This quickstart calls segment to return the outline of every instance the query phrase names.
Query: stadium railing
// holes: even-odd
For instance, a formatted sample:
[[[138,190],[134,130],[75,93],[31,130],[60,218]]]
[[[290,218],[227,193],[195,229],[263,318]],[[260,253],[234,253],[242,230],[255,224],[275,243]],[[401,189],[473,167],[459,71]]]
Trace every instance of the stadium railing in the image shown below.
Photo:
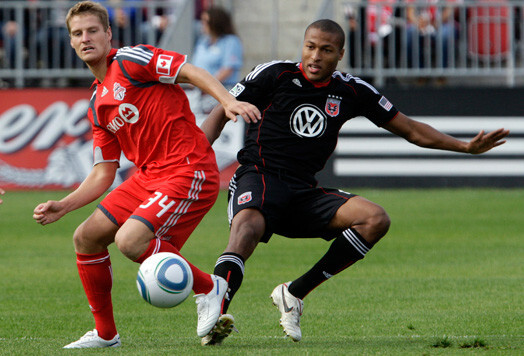
[[[65,22],[65,17],[69,8],[77,1],[1,1],[0,9],[0,86],[7,87],[48,86],[74,86],[76,82],[71,82],[79,79],[91,80],[92,75],[82,62],[78,59],[69,44],[69,37]],[[100,2],[109,9],[110,19],[113,35],[113,45],[117,47],[142,43],[162,46],[188,54],[193,45],[195,35],[194,18],[194,3],[190,0],[144,0],[146,1]]]
[[[343,9],[347,23],[348,43],[348,66],[351,73],[359,76],[372,78],[376,86],[382,86],[388,78],[451,78],[490,77],[509,87],[515,86],[517,79],[524,77],[524,48],[523,44],[524,16],[524,2],[512,0],[473,0],[439,1],[431,5],[426,1],[402,1],[392,0],[358,1],[344,1]],[[427,25],[423,26],[412,23],[408,15],[411,7],[419,17],[420,21],[428,21]],[[452,15],[446,18],[446,11]]]
[[[524,81],[524,3],[520,0],[470,0],[440,1],[433,5],[429,16],[434,16],[434,24],[418,32],[408,19],[408,7],[412,7],[419,13],[425,13],[428,1],[372,0],[325,0],[319,5],[337,12],[342,11],[346,14],[343,25],[348,37],[344,68],[356,75],[368,79],[380,88],[391,79],[408,79],[447,78],[462,82],[486,79],[498,85],[512,87]],[[78,59],[70,47],[64,21],[66,10],[76,2],[64,1],[0,1],[0,86],[9,87],[46,86],[66,86],[79,85],[79,80],[90,80],[91,74]],[[190,0],[146,0],[118,2],[120,8],[113,8],[113,2],[100,2],[111,9],[113,32],[116,46],[140,43],[148,43],[185,53],[191,53],[195,34],[194,2]],[[440,15],[449,7],[453,16],[446,20]],[[116,19],[125,19],[127,15],[127,25],[119,27]],[[268,18],[268,26],[272,26],[272,19]]]

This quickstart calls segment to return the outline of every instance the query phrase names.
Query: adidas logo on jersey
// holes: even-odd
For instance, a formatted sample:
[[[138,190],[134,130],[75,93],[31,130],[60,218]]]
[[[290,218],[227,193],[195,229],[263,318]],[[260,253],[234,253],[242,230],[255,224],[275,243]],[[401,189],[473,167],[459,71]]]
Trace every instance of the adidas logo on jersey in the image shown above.
[[[296,78],[291,81],[296,85],[300,87],[302,87],[302,85],[299,79]]]
[[[101,97],[103,97],[108,93],[108,89],[104,86],[102,92]]]

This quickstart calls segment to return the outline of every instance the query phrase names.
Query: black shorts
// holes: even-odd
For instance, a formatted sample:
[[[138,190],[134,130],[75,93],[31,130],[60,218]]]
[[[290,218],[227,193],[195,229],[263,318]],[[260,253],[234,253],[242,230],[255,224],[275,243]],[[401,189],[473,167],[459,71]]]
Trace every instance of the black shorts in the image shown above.
[[[251,166],[240,166],[230,181],[228,201],[228,216],[230,225],[234,216],[240,211],[247,208],[259,209],[265,218],[266,224],[266,231],[261,241],[266,243],[274,233],[291,238],[310,238],[319,237],[330,240],[339,235],[341,231],[330,230],[326,227],[340,207],[348,200],[355,195],[336,189],[313,187],[307,183],[288,176],[283,176],[277,173]]]

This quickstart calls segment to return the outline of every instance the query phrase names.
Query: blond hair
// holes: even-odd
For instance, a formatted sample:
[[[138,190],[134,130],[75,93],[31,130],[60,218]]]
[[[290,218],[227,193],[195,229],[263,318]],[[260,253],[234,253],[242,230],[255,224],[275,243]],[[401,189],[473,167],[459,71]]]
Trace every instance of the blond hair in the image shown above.
[[[106,8],[100,4],[92,1],[81,1],[76,4],[72,7],[69,10],[66,17],[66,23],[69,34],[71,32],[70,23],[71,19],[75,16],[91,14],[97,16],[103,26],[105,32],[109,27],[109,16]]]

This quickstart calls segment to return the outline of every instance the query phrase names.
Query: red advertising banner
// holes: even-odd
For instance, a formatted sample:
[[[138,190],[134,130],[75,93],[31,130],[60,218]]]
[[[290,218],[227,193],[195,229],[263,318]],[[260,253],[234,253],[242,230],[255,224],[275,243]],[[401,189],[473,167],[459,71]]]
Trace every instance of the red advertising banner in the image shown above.
[[[75,188],[83,181],[92,168],[92,137],[91,126],[86,116],[92,91],[88,89],[29,89],[0,91],[0,187],[7,189],[34,189],[51,190]],[[235,154],[238,147],[238,135],[243,131],[238,125],[232,134],[225,133],[224,138],[214,146],[221,171],[221,187],[226,188],[236,164]],[[121,164],[114,186],[118,185],[134,171],[134,165],[122,157]],[[197,110],[197,119],[202,119]],[[231,146],[233,136],[235,147]],[[191,100],[192,95],[188,94]]]

